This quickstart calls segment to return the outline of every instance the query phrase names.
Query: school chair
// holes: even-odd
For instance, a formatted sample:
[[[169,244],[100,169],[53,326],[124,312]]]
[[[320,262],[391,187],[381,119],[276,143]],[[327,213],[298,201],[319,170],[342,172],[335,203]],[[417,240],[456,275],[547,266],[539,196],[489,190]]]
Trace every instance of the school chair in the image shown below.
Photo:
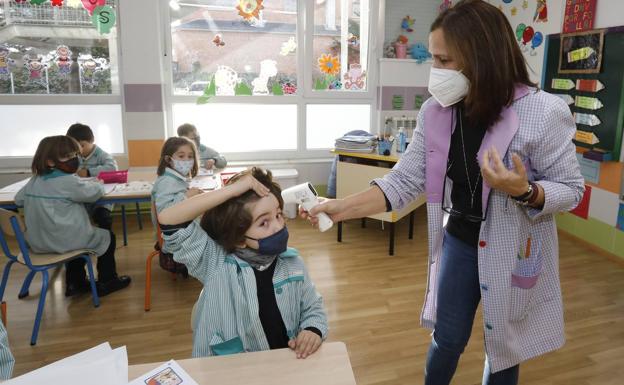
[[[0,209],[0,243],[4,253],[8,260],[4,270],[0,287],[0,301],[2,301],[11,267],[16,262],[25,266],[30,270],[25,279],[18,295],[20,299],[29,295],[29,287],[36,273],[41,272],[42,276],[42,287],[30,344],[35,345],[36,343],[47,292],[49,279],[48,270],[64,264],[74,259],[81,258],[85,260],[88,272],[94,307],[99,307],[99,299],[96,288],[91,257],[96,255],[93,250],[83,249],[71,251],[61,254],[41,254],[31,252],[26,243],[24,235],[25,228],[22,221],[15,212]],[[6,236],[15,237],[20,252],[16,255],[12,253],[9,247]]]
[[[151,274],[152,258],[160,254],[160,249],[161,251],[163,246],[163,242],[162,233],[158,222],[156,219],[156,227],[157,241],[158,249],[153,250],[147,257],[146,262],[146,272],[145,289],[144,310],[148,312],[151,308]],[[155,214],[156,212],[156,208],[154,203],[152,202],[152,209]],[[176,280],[176,273],[172,273],[173,280]]]

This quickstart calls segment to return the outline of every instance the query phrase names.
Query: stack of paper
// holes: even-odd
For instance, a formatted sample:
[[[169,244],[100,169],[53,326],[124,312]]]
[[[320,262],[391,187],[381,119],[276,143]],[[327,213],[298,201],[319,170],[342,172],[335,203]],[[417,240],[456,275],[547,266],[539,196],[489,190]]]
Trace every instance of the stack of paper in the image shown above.
[[[345,135],[335,140],[335,149],[341,151],[355,152],[368,153],[374,152],[376,148],[377,144],[377,138],[373,135]]]
[[[181,384],[188,385],[198,385],[180,366],[176,361],[170,360],[164,364],[132,381],[127,385],[177,385]]]
[[[107,342],[95,347],[15,378],[3,384],[10,385],[55,384],[71,385],[126,385],[128,381],[128,360],[125,346],[113,350]]]

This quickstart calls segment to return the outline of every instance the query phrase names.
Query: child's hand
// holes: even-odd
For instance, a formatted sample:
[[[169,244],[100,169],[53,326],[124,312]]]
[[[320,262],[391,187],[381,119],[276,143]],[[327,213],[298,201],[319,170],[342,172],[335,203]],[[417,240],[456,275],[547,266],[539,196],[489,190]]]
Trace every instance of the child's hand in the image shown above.
[[[204,192],[200,189],[193,187],[194,188],[189,188],[185,194],[186,197],[189,198],[200,194]]]
[[[296,352],[297,358],[306,358],[318,350],[322,343],[321,337],[317,334],[311,331],[307,330],[302,330],[299,334],[296,339],[293,339],[288,342],[288,346]]]
[[[255,192],[261,197],[267,196],[270,192],[270,190],[251,175],[248,174],[238,180],[232,184],[228,186],[233,192],[234,196],[238,196],[243,194],[249,190],[253,190]]]
[[[87,177],[88,175],[88,170],[83,168],[81,169],[80,169],[75,173],[80,177]]]

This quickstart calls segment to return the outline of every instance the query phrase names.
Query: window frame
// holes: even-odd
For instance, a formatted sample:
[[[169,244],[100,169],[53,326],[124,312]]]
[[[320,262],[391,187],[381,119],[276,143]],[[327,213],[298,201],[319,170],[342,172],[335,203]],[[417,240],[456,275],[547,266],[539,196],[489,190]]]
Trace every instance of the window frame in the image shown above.
[[[122,115],[121,117],[123,126],[123,80],[121,48],[120,42],[122,33],[119,21],[115,24],[116,32],[115,43],[113,44],[117,58],[116,68],[115,70],[118,83],[111,85],[113,89],[118,89],[118,93],[104,94],[0,94],[0,104],[5,105],[27,105],[35,107],[39,105],[96,105],[100,104],[113,105],[120,105]],[[22,169],[25,167],[30,168],[30,163],[33,156],[0,156],[3,166],[0,170],[9,169]],[[127,144],[125,131],[122,126],[123,153],[112,153],[112,155],[119,155],[123,156],[127,154]],[[115,9],[119,13],[119,5],[117,0],[115,0]],[[3,2],[0,6],[6,6]]]
[[[296,160],[300,161],[325,159],[331,156],[327,149],[307,149],[306,138],[306,104],[366,104],[371,106],[370,127],[374,131],[376,120],[375,108],[377,99],[378,57],[378,46],[376,28],[379,6],[378,0],[369,0],[367,84],[367,91],[313,91],[312,86],[312,69],[315,61],[304,58],[306,52],[313,52],[313,28],[305,28],[309,25],[314,25],[314,2],[303,0],[297,0],[297,27],[296,34],[299,47],[304,46],[303,50],[297,48],[297,94],[280,96],[266,95],[234,96],[212,96],[210,103],[271,104],[297,104],[297,142],[295,150],[267,150],[252,152],[242,152],[224,153],[230,162],[263,160],[272,161]],[[173,127],[173,105],[180,103],[195,103],[197,95],[174,95],[173,81],[171,14],[168,0],[160,0],[163,31],[163,64],[167,136],[176,136],[176,127]]]

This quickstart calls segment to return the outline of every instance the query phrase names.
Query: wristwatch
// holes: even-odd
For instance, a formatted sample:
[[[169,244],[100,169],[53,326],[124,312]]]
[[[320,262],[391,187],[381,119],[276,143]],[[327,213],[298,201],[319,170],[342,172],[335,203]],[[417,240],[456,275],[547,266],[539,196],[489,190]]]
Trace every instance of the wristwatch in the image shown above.
[[[513,199],[520,203],[527,204],[533,194],[534,190],[533,184],[532,183],[528,183],[528,188],[526,192],[521,195],[517,196],[512,196]]]

